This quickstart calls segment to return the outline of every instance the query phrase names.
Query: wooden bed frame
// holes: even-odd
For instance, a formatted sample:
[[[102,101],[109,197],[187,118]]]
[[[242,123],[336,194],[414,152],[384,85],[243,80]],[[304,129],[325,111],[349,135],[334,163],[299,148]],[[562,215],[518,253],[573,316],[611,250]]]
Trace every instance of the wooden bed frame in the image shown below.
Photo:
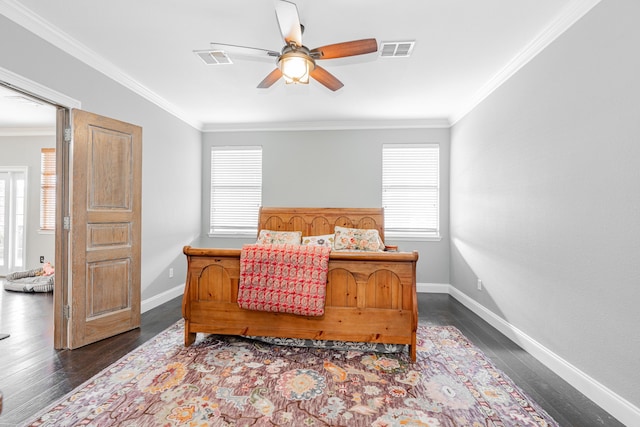
[[[237,303],[241,249],[194,248],[187,245],[184,249],[188,264],[187,275],[182,311],[185,322],[185,346],[191,345],[196,340],[196,333],[261,336],[400,344],[409,345],[409,354],[412,360],[416,360],[416,334],[418,319],[415,272],[418,252],[330,252],[324,316],[314,317],[241,309]],[[303,236],[330,235],[336,226],[355,228],[377,229],[384,240],[383,209],[355,208],[270,208],[262,207],[259,216],[259,230],[301,231]]]

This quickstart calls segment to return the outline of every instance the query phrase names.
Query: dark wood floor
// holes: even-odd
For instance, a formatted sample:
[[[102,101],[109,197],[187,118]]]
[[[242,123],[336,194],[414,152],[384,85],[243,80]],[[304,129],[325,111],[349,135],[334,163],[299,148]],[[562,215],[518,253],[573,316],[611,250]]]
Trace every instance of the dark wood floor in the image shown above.
[[[0,419],[0,426],[14,426],[35,414],[129,352],[171,325],[181,317],[181,299],[177,298],[142,315],[142,328],[72,351],[53,351],[52,294],[23,294],[0,290],[0,333],[10,333],[10,337],[0,341],[0,390],[4,396],[4,407]],[[502,370],[564,427],[623,426],[600,408],[454,299],[444,294],[419,294],[419,308],[421,320],[433,325],[454,325],[490,357],[498,367]]]

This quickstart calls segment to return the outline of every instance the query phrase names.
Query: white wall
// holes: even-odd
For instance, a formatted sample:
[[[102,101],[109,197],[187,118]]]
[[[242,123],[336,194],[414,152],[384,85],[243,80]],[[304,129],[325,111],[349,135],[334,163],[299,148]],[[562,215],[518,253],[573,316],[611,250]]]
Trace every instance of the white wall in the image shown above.
[[[637,0],[604,0],[454,127],[451,136],[451,281],[452,285],[636,407],[640,406],[640,196],[640,4]],[[476,290],[476,277],[484,280],[485,290]]]
[[[172,115],[83,63],[63,52],[4,17],[0,15],[0,67],[81,102],[84,110],[138,125],[143,128],[142,213],[142,299],[148,299],[184,283],[186,275],[186,263],[181,247],[194,239],[200,232],[201,197],[201,133]],[[169,278],[168,267],[174,267],[174,278]]]
[[[40,220],[40,148],[54,148],[56,144],[55,136],[30,136],[26,135],[16,136],[0,136],[0,166],[28,166],[27,186],[28,184],[27,206],[25,267],[20,270],[26,270],[41,267],[39,257],[44,256],[45,260],[54,264],[55,246],[55,236],[51,233],[47,234],[39,232]]]
[[[443,238],[440,242],[386,241],[390,244],[398,244],[401,250],[418,250],[420,256],[417,268],[417,281],[421,283],[449,283],[448,193],[449,129],[396,129],[392,130],[341,130],[307,131],[221,132],[204,134],[202,155],[203,189],[202,234],[206,236],[209,229],[209,212],[210,150],[212,145],[261,145],[263,149],[263,206],[336,207],[381,207],[382,143],[439,142],[441,149],[441,225]],[[248,240],[234,239],[203,239],[200,244],[217,247],[239,247]]]

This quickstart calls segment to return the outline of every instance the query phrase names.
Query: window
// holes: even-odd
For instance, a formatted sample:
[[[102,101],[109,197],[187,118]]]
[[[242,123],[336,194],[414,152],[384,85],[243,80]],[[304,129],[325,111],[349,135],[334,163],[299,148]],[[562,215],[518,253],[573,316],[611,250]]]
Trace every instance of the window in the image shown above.
[[[41,170],[40,193],[40,231],[53,231],[55,227],[56,193],[56,155],[55,148],[41,148]]]
[[[0,167],[0,277],[25,267],[26,236],[25,232],[27,179],[27,167],[20,167],[4,168]]]
[[[258,146],[236,146],[232,147],[211,147],[211,189],[210,212],[210,235],[257,235],[259,206],[261,206],[262,186],[262,148]]]
[[[392,237],[439,238],[439,144],[383,144],[382,199],[385,218],[385,236]]]

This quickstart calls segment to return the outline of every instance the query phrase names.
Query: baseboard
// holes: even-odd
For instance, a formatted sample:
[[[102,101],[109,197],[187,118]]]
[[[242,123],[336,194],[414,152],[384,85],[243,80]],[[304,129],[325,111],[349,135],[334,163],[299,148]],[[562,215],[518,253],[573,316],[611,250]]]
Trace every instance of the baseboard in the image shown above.
[[[449,284],[429,283],[416,283],[416,289],[418,293],[445,293],[449,294],[451,286]]]
[[[583,372],[539,343],[528,335],[451,285],[443,284],[417,284],[417,292],[447,293],[521,347],[555,373],[622,423],[629,426],[640,426],[640,409],[605,386]]]
[[[141,313],[143,313],[161,305],[179,296],[183,295],[185,287],[184,283],[152,297],[141,301]]]

